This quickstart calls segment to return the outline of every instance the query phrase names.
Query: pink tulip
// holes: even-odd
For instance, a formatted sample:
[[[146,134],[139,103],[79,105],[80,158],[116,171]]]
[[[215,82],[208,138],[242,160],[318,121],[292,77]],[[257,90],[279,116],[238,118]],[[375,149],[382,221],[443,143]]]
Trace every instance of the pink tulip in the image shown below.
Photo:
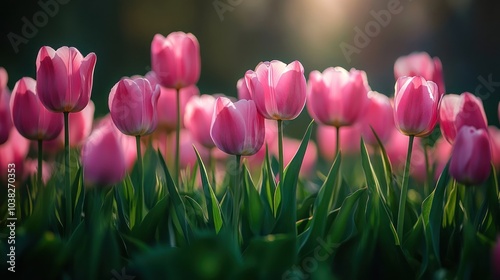
[[[499,170],[500,172],[500,129],[494,126],[489,126],[488,129],[491,147],[490,146],[491,150],[492,161],[494,166],[498,173]]]
[[[178,89],[196,84],[199,78],[201,68],[200,47],[197,39],[192,33],[174,32],[165,37],[160,34],[156,34],[153,39],[151,46],[151,53],[152,69],[158,76],[160,82],[164,87]]]
[[[317,129],[317,143],[320,151],[323,158],[332,163],[336,155],[336,128],[331,126],[319,125]],[[360,149],[361,132],[359,126],[351,126],[340,129],[340,149],[343,154],[350,154],[350,155],[359,153]]]
[[[372,128],[376,133],[382,143],[386,143],[390,137],[394,128],[394,119],[391,101],[387,96],[374,91],[368,93],[369,101],[360,123],[361,134],[366,143],[374,146],[378,146],[377,139],[373,133]]]
[[[86,182],[92,185],[99,185],[106,186],[115,184],[119,182],[124,178],[126,170],[126,163],[122,145],[120,141],[120,133],[114,128],[112,123],[108,121],[102,121],[99,126],[94,129],[83,146],[81,154],[81,158],[84,178]]]
[[[63,128],[63,115],[60,113],[51,112],[44,107],[40,101],[39,96],[36,90],[36,86],[37,82],[33,79],[28,77],[24,77],[17,82],[13,90],[12,97],[10,103],[13,123],[21,135],[30,140],[50,140],[54,139],[59,135]]]
[[[486,180],[490,173],[490,169],[491,155],[489,139],[487,130],[483,129],[477,129],[471,126],[462,126],[458,132],[453,146],[449,169],[450,175],[454,177],[459,182],[468,185],[476,185],[480,184]]]
[[[267,119],[282,120],[291,120],[296,118],[304,108],[306,100],[306,81],[304,75],[304,69],[302,65],[299,61],[295,61],[287,65],[280,61],[274,60],[270,62],[264,62],[257,65],[255,71],[248,70],[245,75],[246,84],[252,98],[259,112]]]
[[[434,146],[433,153],[435,165],[435,179],[437,180],[443,171],[446,165],[450,158],[452,149],[452,145],[444,138],[440,138],[435,142]]]
[[[0,67],[0,145],[6,142],[9,134],[12,127],[12,123],[9,102],[10,104],[10,94],[7,87],[8,75],[6,71],[3,67]]]
[[[442,64],[439,58],[435,57],[431,58],[428,53],[424,52],[419,53],[415,52],[407,56],[403,56],[398,58],[395,63],[394,68],[395,78],[398,79],[404,76],[421,76],[428,81],[432,81],[435,82],[438,88],[438,93],[442,96],[445,92],[445,87],[443,77]]]
[[[431,81],[426,81],[423,77],[402,77],[397,80],[395,88],[394,113],[394,119],[396,126],[403,134],[411,136],[423,137],[429,135],[432,131],[437,123],[440,98],[436,84]]]
[[[56,50],[50,47],[44,46],[39,51],[36,62],[37,68],[37,91],[40,97],[42,104],[48,109],[55,112],[77,112],[83,110],[87,105],[90,99],[93,81],[93,76],[96,60],[96,55],[92,52],[84,58],[80,52],[75,48],[62,47]]]
[[[25,164],[25,160],[29,150],[29,141],[25,138],[12,126],[7,142],[3,143],[5,144],[0,145],[0,170],[4,170],[4,172],[0,172],[0,182],[4,185],[6,185],[8,177],[7,176],[7,171],[9,168],[9,164],[15,164],[15,173],[20,175],[24,174]],[[23,182],[18,178],[16,181],[17,186]]]
[[[487,120],[483,105],[481,100],[470,93],[465,92],[460,95],[450,94],[444,96],[439,111],[439,119],[441,131],[443,135],[448,142],[453,143],[458,130],[465,125],[474,127],[477,129],[487,129]]]
[[[367,94],[370,90],[365,72],[353,69],[349,72],[340,67],[331,68],[324,69],[323,73],[316,71],[311,72],[309,77],[307,107],[311,117],[322,124],[338,127],[352,125],[358,120],[365,108],[368,102]]]
[[[108,126],[115,131],[118,136],[119,141],[121,145],[119,146],[122,148],[125,159],[126,167],[127,167],[127,171],[132,172],[137,157],[136,140],[134,136],[126,135],[122,133],[115,125],[112,119],[111,114],[107,114],[98,121],[97,122],[96,128],[103,126]],[[143,157],[146,150],[146,146],[141,142],[141,149]]]
[[[237,87],[238,99],[243,99],[250,100],[252,99],[244,78],[240,78],[237,82]]]
[[[192,96],[186,106],[186,111],[184,115],[184,122],[186,127],[191,133],[193,139],[194,139],[205,147],[209,149],[215,147],[215,145],[210,135],[210,127],[212,119],[214,109],[215,101],[215,97],[211,95],[204,95],[200,96]]]
[[[151,83],[153,87],[157,84],[161,85],[160,86],[160,96],[158,100],[157,110],[158,122],[158,127],[168,132],[175,131],[177,124],[176,90],[164,87],[159,83],[157,75],[153,72],[147,72],[146,77]],[[185,109],[188,102],[191,97],[199,95],[199,90],[196,85],[192,85],[181,89],[179,93],[180,99],[181,128],[184,127],[183,118],[185,114]]]
[[[160,86],[152,87],[148,79],[142,78],[131,79],[127,78],[123,78],[111,89],[108,103],[112,119],[118,129],[124,134],[134,136],[143,136],[151,133],[157,128],[157,107],[160,91]]]
[[[211,136],[216,146],[221,150],[229,154],[236,155],[242,155],[246,156],[255,154],[262,146],[264,142],[265,132],[264,118],[257,111],[254,101],[250,100],[241,100],[234,103],[228,98],[224,97],[219,97],[216,101],[211,126]]]

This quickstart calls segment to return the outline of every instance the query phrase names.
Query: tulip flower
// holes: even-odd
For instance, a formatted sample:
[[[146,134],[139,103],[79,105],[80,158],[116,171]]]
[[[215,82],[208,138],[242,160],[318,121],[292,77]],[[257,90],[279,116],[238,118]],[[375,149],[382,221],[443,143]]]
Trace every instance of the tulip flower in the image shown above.
[[[483,106],[482,101],[469,92],[465,92],[460,95],[450,94],[444,96],[440,106],[439,115],[440,128],[443,135],[448,142],[453,143],[458,130],[465,125],[474,127],[477,129],[487,129],[487,118]]]
[[[148,72],[145,77],[149,80],[152,86],[160,85],[160,96],[158,100],[157,110],[158,122],[158,129],[166,130],[168,132],[175,131],[177,126],[177,119],[176,94],[176,90],[164,87],[159,82],[157,75],[153,72]],[[179,115],[181,116],[180,123],[180,128],[184,127],[183,117],[185,113],[186,106],[191,97],[199,95],[199,88],[195,85],[191,85],[184,88],[180,89],[179,93],[180,101],[180,111]]]
[[[436,84],[431,81],[427,81],[421,77],[400,77],[396,83],[395,91],[394,110],[394,120],[397,128],[404,134],[410,136],[424,137],[430,134],[436,125],[438,118],[438,109],[440,98],[438,93]]]
[[[151,54],[152,70],[157,74],[161,84],[165,87],[169,88],[178,89],[196,84],[200,76],[201,64],[201,60],[198,40],[192,33],[174,32],[165,37],[160,34],[156,34],[153,39],[151,46]]]
[[[293,120],[299,115],[305,106],[306,98],[306,81],[304,75],[304,68],[300,62],[295,61],[287,65],[281,61],[273,60],[275,61],[261,63],[256,67],[255,71],[248,70],[245,75],[246,84],[249,92],[256,105],[259,112],[267,119],[282,120]]]
[[[492,162],[497,172],[500,171],[500,129],[494,126],[489,126],[488,128],[490,143]]]
[[[26,138],[32,140],[41,140],[41,141],[54,139],[59,135],[63,128],[63,116],[61,113],[57,113],[47,110],[42,104],[36,91],[36,86],[37,82],[33,79],[28,77],[24,77],[17,82],[14,88],[10,102],[13,122],[18,131]]]
[[[246,84],[245,78],[240,78],[237,82],[236,88],[237,86],[238,99],[242,99],[251,100],[252,98]]]
[[[353,125],[358,120],[368,103],[368,93],[370,89],[368,84],[366,75],[364,71],[352,69],[349,72],[340,67],[330,67],[322,72],[316,71],[311,72],[309,77],[307,105],[308,111],[311,117],[322,124],[338,127]]]
[[[103,186],[107,186],[115,184],[119,182],[124,178],[126,170],[126,163],[124,153],[119,139],[120,135],[113,127],[111,122],[102,122],[101,125],[94,129],[82,147],[81,158],[83,169],[83,173],[86,183]]]
[[[215,97],[211,95],[203,95],[199,97],[195,96],[191,97],[186,107],[186,112],[184,116],[184,121],[186,128],[190,131],[193,138],[205,147],[209,149],[216,147],[210,135],[210,131],[211,119],[213,115],[214,108],[215,102]]]
[[[489,177],[491,169],[490,167],[491,157],[490,144],[487,130],[483,129],[477,129],[471,126],[462,126],[458,132],[453,145],[449,171],[451,176],[461,183],[467,185],[478,185],[485,181]]]
[[[433,81],[427,81],[422,77],[416,76],[414,77],[402,77],[398,79],[395,86],[394,109],[394,119],[397,129],[402,133],[409,136],[408,148],[403,177],[398,214],[397,232],[399,239],[403,241],[403,236],[405,211],[408,188],[408,183],[414,137],[423,137],[429,135],[433,130],[437,122],[440,97],[437,86]]]
[[[8,75],[6,71],[3,67],[0,67],[0,145],[6,142],[8,139],[9,134],[12,127],[12,123],[10,115],[10,105],[9,107],[10,100],[10,96],[9,92],[7,88]]]
[[[153,87],[147,79],[141,78],[131,79],[123,78],[113,86],[110,92],[108,104],[113,121],[118,129],[124,134],[134,136],[143,136],[151,133],[156,129],[157,123],[157,113],[156,113],[160,90],[159,86]]]
[[[441,95],[445,94],[445,87],[443,77],[442,65],[441,60],[437,57],[431,58],[428,53],[424,52],[416,52],[407,56],[403,56],[398,58],[394,64],[394,68],[395,78],[398,79],[404,76],[421,76],[426,80],[435,82],[438,88],[438,93]]]
[[[216,146],[221,150],[229,154],[242,156],[246,156],[255,154],[260,149],[264,142],[265,130],[264,123],[264,119],[257,111],[254,101],[250,100],[241,100],[234,103],[225,97],[219,97],[215,102],[215,106],[212,119],[210,134]]]
[[[37,73],[37,91],[40,97],[42,104],[48,109],[55,112],[77,112],[83,110],[87,105],[90,99],[93,80],[93,76],[96,60],[96,56],[93,52],[84,57],[76,48],[70,47],[62,47],[56,50],[44,45],[40,50],[36,59]]]
[[[389,139],[394,129],[394,120],[392,104],[390,99],[385,95],[373,91],[368,93],[369,100],[368,105],[362,118],[360,126],[363,139],[369,144],[373,146],[378,146],[378,143],[372,130],[373,129],[382,143],[386,143]]]

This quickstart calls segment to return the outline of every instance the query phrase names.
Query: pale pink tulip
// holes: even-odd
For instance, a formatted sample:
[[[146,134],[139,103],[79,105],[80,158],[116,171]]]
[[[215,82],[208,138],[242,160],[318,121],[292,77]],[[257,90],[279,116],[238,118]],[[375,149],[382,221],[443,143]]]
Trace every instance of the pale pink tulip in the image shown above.
[[[261,148],[264,142],[265,133],[264,118],[257,111],[254,101],[250,100],[241,100],[234,103],[229,99],[225,97],[219,97],[216,101],[214,112],[211,125],[211,136],[214,142],[219,149],[229,154],[236,155],[253,155]]]
[[[252,98],[249,91],[245,81],[245,78],[240,78],[237,82],[237,86],[238,99],[242,99],[251,100]]]
[[[282,120],[291,120],[296,118],[302,111],[305,105],[306,99],[306,81],[304,75],[304,69],[302,65],[299,61],[295,61],[287,65],[280,61],[274,60],[272,61],[259,63],[254,71],[248,70],[245,75],[246,84],[252,98],[259,112],[267,119]]]
[[[322,73],[318,71],[314,71],[310,73],[308,86],[307,105],[308,111],[312,118],[322,124],[337,127],[354,125],[358,120],[368,103],[368,93],[370,89],[367,80],[366,73],[352,68],[349,72],[343,68],[339,67],[331,67],[326,69]]]
[[[49,47],[45,46],[40,49],[36,60],[37,72],[37,92],[42,103],[48,109],[55,112],[77,112],[83,110],[87,105],[90,99],[93,81],[93,76],[96,60],[96,54],[90,53],[84,58],[80,52],[75,48],[71,47],[62,47],[56,50]]]
[[[215,97],[211,95],[202,95],[200,96],[192,96],[188,102],[186,106],[186,111],[184,115],[184,123],[186,127],[191,133],[192,138],[194,139],[205,147],[209,149],[215,147],[215,145],[210,135],[210,127],[212,119],[215,103]]]
[[[443,95],[445,92],[445,88],[443,76],[442,65],[441,60],[437,57],[431,58],[429,54],[425,52],[416,52],[409,55],[400,57],[395,61],[394,68],[395,78],[398,79],[404,76],[421,76],[426,80],[435,82],[438,88],[439,95]]]
[[[437,122],[440,97],[435,83],[431,81],[427,81],[421,77],[417,76],[415,77],[401,77],[396,81],[394,103],[394,119],[396,127],[404,134],[410,136],[424,137],[430,134],[433,130]]]
[[[174,32],[165,37],[160,34],[155,35],[151,44],[151,55],[152,69],[157,75],[160,82],[164,87],[178,89],[196,84],[200,75],[201,66],[200,49],[198,41],[194,35],[190,33],[178,32]]]
[[[368,93],[369,100],[368,105],[361,119],[360,126],[362,136],[366,143],[374,146],[378,146],[377,140],[372,130],[373,129],[383,144],[387,142],[391,135],[394,128],[394,119],[391,101],[387,96],[374,91]]]

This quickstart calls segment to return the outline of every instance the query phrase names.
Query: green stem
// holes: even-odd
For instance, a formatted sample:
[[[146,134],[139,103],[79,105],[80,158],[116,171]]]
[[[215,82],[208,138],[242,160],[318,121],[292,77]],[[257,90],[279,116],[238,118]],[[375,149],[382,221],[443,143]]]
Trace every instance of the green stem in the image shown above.
[[[281,187],[281,192],[283,192],[283,188],[284,174],[284,168],[283,149],[283,133],[282,120],[277,120],[278,128],[278,138],[279,166],[279,184]]]
[[[138,202],[139,204],[137,208],[136,223],[140,223],[142,220],[144,216],[145,212],[145,208],[144,187],[144,180],[143,161],[141,149],[141,139],[140,141],[141,136],[139,135],[137,136],[136,137],[136,143],[137,157],[139,173],[140,179],[138,189],[137,187],[139,198]]]
[[[424,144],[424,154],[425,162],[426,178],[424,186],[424,197],[427,197],[430,192],[430,189],[432,185],[432,177],[431,170],[428,153],[428,145],[426,144]]]
[[[216,163],[215,158],[213,154],[214,150],[214,148],[210,148],[209,151],[209,162],[211,170],[212,184],[212,186],[215,190],[216,186],[216,182],[215,173]]]
[[[180,117],[180,89],[176,89],[176,106],[177,114],[176,135],[176,141],[175,162],[175,175],[174,177],[176,186],[179,188],[179,171],[180,173],[179,167],[180,163],[180,128],[181,124]]]
[[[240,208],[241,196],[240,175],[241,172],[240,167],[241,159],[241,155],[236,155],[235,162],[236,160],[236,172],[235,176],[234,193],[233,217],[233,224],[235,232],[235,240],[238,241],[239,239],[239,216]]]
[[[65,173],[64,180],[64,184],[66,192],[66,233],[69,238],[71,233],[72,217],[72,194],[70,178],[70,154],[69,131],[69,112],[64,112],[64,136],[65,142],[64,165],[64,169]]]
[[[42,182],[42,178],[43,172],[42,168],[43,144],[43,140],[38,139],[38,160],[37,179],[37,189],[40,190],[41,190]]]
[[[335,159],[338,156],[340,148],[340,127],[338,126],[336,126],[336,148]]]
[[[414,136],[409,136],[409,141],[407,155],[404,172],[403,177],[401,193],[399,205],[398,218],[397,229],[397,233],[400,244],[403,242],[404,226],[405,210],[408,190],[409,176],[409,170],[411,162],[412,149],[414,138]]]

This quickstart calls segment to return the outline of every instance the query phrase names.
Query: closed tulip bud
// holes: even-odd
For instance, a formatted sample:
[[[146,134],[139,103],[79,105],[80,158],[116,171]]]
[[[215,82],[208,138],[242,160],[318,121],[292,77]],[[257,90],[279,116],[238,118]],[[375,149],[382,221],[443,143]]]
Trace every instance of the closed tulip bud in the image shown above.
[[[28,77],[24,77],[17,82],[13,90],[11,100],[11,104],[12,119],[15,126],[21,135],[30,140],[51,140],[56,138],[61,132],[63,128],[63,115],[60,113],[51,112],[44,107],[40,101],[39,96],[36,90],[36,86],[37,82],[33,79]]]
[[[237,82],[237,89],[238,99],[242,99],[251,100],[252,98],[249,91],[245,81],[245,78],[240,78]]]
[[[368,93],[370,89],[367,81],[366,72],[352,69],[349,72],[340,67],[330,67],[322,72],[316,71],[311,72],[309,77],[307,105],[308,111],[311,117],[322,124],[336,127],[349,126],[356,123],[364,110],[368,102]]]
[[[394,120],[392,104],[390,99],[385,95],[373,91],[368,93],[369,101],[360,125],[362,137],[369,144],[376,147],[378,144],[377,140],[372,130],[373,129],[382,143],[386,143],[389,139],[394,128]]]
[[[109,122],[102,122],[99,126],[95,128],[87,139],[82,148],[81,157],[85,182],[91,185],[109,186],[118,183],[124,178],[127,167],[122,145],[120,141],[120,133],[114,128],[112,123],[108,121]]]
[[[487,130],[483,129],[477,129],[471,126],[462,126],[458,132],[453,145],[449,173],[459,182],[468,185],[476,185],[480,184],[486,180],[490,173],[490,169],[491,155],[489,139]]]
[[[306,83],[303,66],[299,61],[295,61],[287,65],[281,61],[273,60],[275,61],[261,63],[256,67],[255,71],[248,70],[245,75],[245,81],[251,96],[259,112],[267,119],[282,120],[291,120],[296,118],[302,111],[305,105],[306,99]]]
[[[265,132],[264,118],[257,111],[254,101],[250,100],[241,100],[234,103],[228,98],[224,97],[219,97],[216,101],[211,126],[211,136],[216,146],[221,150],[229,154],[236,155],[242,155],[246,156],[255,154],[262,146],[264,142]]]
[[[213,114],[215,102],[215,97],[211,95],[204,95],[200,96],[192,96],[186,106],[186,111],[184,117],[184,122],[186,127],[191,133],[191,135],[194,139],[205,147],[209,149],[215,147],[215,145],[210,135],[210,129],[211,121]]]
[[[48,109],[55,112],[77,112],[83,110],[87,105],[90,99],[93,82],[93,76],[96,60],[96,55],[92,52],[85,57],[75,48],[62,47],[56,50],[49,47],[45,46],[40,49],[36,60],[37,70],[37,92],[43,105]]]
[[[441,131],[446,140],[450,143],[453,143],[458,130],[463,126],[471,126],[477,129],[487,129],[487,120],[483,105],[481,100],[470,93],[465,92],[460,95],[448,94],[443,97],[439,111],[439,119]]]
[[[164,87],[178,89],[196,84],[200,75],[201,66],[200,47],[197,39],[192,33],[174,32],[165,37],[160,34],[156,34],[153,39],[151,46],[151,55],[152,69],[158,76],[160,82]]]
[[[8,76],[6,70],[2,67],[0,67],[0,145],[6,142],[8,138],[12,125],[10,109],[9,102],[10,104],[10,95],[8,91],[7,86]]]
[[[431,58],[428,53],[424,52],[416,52],[407,56],[403,56],[398,58],[395,63],[394,68],[395,78],[398,79],[404,76],[421,76],[426,80],[435,82],[438,88],[439,95],[443,95],[445,92],[445,88],[443,76],[442,65],[441,60],[437,57]]]
[[[394,119],[396,127],[404,134],[410,136],[424,137],[430,134],[436,125],[438,118],[438,113],[440,98],[436,84],[431,81],[427,81],[422,77],[417,76],[415,77],[402,77],[397,80],[395,88],[394,107]]]
[[[124,134],[134,136],[141,136],[150,134],[157,128],[157,107],[160,91],[160,86],[152,87],[148,79],[142,78],[131,79],[127,78],[123,78],[111,89],[109,97],[109,108],[112,119],[117,128]]]

